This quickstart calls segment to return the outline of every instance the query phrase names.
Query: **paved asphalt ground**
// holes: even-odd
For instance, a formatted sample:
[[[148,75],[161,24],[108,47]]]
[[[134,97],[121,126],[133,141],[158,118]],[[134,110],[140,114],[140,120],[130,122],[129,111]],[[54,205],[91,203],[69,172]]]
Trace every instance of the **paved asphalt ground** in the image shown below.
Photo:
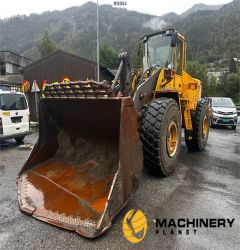
[[[181,154],[178,167],[174,174],[167,178],[160,178],[152,176],[144,170],[142,183],[140,189],[114,221],[111,229],[101,237],[93,240],[86,239],[74,233],[46,224],[20,212],[18,206],[15,179],[19,170],[29,154],[30,150],[19,150],[14,141],[10,141],[0,148],[0,249],[35,249],[138,249],[240,249],[240,126],[236,131],[221,128],[211,129],[207,149],[202,153],[192,153],[188,152],[184,142],[182,143]],[[235,219],[232,228],[199,228],[195,235],[191,227],[187,236],[185,227],[181,235],[172,235],[168,233],[164,235],[162,229],[159,235],[155,233],[156,228],[154,218],[176,218],[226,218]],[[121,223],[126,212],[132,208],[141,209],[146,215],[148,219],[148,234],[140,244],[130,244],[123,236]],[[25,143],[35,143],[38,135],[35,133],[25,139]]]

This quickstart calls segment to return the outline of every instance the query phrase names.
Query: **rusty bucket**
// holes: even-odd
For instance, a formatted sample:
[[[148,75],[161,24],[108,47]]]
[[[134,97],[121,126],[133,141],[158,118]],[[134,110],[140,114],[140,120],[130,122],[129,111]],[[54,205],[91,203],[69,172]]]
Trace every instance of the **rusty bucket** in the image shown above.
[[[137,116],[134,108],[133,101],[130,97],[122,98],[113,97],[101,98],[50,98],[46,97],[41,99],[39,109],[39,138],[28,159],[22,168],[17,178],[20,209],[38,219],[60,227],[75,231],[84,236],[92,238],[101,235],[111,226],[112,221],[130,198],[139,187],[143,163],[142,158],[142,151],[137,130]]]

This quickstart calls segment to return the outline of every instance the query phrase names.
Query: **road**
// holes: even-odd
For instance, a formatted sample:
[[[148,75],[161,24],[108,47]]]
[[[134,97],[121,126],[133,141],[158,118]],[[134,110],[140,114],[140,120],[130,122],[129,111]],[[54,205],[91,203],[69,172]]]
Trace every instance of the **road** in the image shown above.
[[[105,249],[226,249],[239,249],[240,243],[240,139],[240,127],[235,131],[228,129],[211,129],[208,146],[205,151],[198,153],[189,153],[183,141],[181,148],[181,154],[177,170],[172,176],[165,178],[153,177],[144,169],[142,182],[140,188],[136,194],[113,222],[112,228],[103,236],[93,240],[86,239],[74,233],[46,224],[20,212],[18,205],[15,179],[19,170],[28,156],[30,150],[19,150],[14,141],[10,141],[0,148],[0,249],[29,249]],[[158,234],[156,234],[155,218],[177,219],[182,218],[226,218],[235,219],[232,228],[198,228],[195,235],[192,229],[188,235],[185,227],[182,231],[182,235],[169,233],[163,234],[163,230]],[[148,232],[144,240],[138,244],[132,244],[123,237],[122,228],[122,221],[125,214],[132,208],[143,210],[148,220]],[[26,143],[35,143],[37,139],[37,132],[24,139]]]

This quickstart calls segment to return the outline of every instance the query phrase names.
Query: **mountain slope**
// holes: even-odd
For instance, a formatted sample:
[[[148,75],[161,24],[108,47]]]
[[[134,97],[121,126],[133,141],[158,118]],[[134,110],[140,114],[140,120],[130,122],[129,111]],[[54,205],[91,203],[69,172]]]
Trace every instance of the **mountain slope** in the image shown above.
[[[100,5],[100,43],[105,42],[117,50],[126,50],[131,53],[137,50],[138,44],[138,40],[142,35],[167,26],[171,24],[184,34],[189,46],[187,55],[190,59],[199,61],[205,63],[212,62],[221,59],[229,60],[230,57],[240,57],[240,1],[236,0],[216,10],[202,10],[189,14],[185,17],[180,16],[175,13],[169,13],[161,17],[149,15],[123,9],[114,8],[109,5]],[[36,46],[39,39],[41,39],[46,30],[49,34],[50,38],[57,44],[59,49],[74,53],[90,59],[95,59],[96,51],[96,3],[89,2],[79,7],[73,7],[62,11],[46,12],[42,14],[33,14],[29,16],[17,16],[0,21],[0,50],[11,50],[36,60],[40,56]]]
[[[58,46],[61,49],[79,54],[84,57],[94,59],[96,44],[96,4],[90,2],[79,7],[74,7],[61,11],[47,12],[40,15],[34,14],[27,16],[17,16],[0,22],[0,50],[10,49],[29,57],[39,57],[36,47],[37,42],[47,30],[51,38]],[[119,50],[125,49],[129,51],[136,47],[137,40],[140,36],[151,31],[148,25],[144,25],[151,21],[154,16],[143,14],[137,12],[114,8],[108,5],[103,5],[99,7],[100,17],[100,41],[105,42]]]
[[[183,33],[187,40],[190,48],[188,51],[188,55],[192,60],[196,60],[202,62],[213,62],[219,60],[229,59],[233,57],[240,57],[240,11],[240,0],[236,0],[232,2],[215,11],[200,11],[189,15],[185,18],[181,19],[177,24],[176,22],[176,27]]]
[[[196,4],[194,5],[189,9],[181,14],[181,17],[185,17],[189,15],[190,14],[200,11],[212,10],[216,10],[220,9],[223,5],[224,4],[218,5],[208,5],[201,3],[200,4]]]

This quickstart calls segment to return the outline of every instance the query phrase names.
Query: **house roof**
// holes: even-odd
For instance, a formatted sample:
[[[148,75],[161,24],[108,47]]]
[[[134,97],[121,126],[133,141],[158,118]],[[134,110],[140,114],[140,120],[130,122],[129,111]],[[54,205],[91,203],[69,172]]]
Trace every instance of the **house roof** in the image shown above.
[[[63,54],[67,55],[71,57],[73,57],[79,60],[83,61],[93,64],[97,65],[96,64],[96,62],[92,61],[77,55],[61,50],[56,50],[55,52],[51,53],[51,54],[41,58],[42,59],[37,60],[30,64],[22,68],[22,70],[24,70],[28,68],[30,68],[36,65],[37,64],[41,63],[41,62],[46,60],[56,55],[57,54]]]
[[[88,59],[82,57],[62,50],[56,50],[55,52],[51,53],[51,54],[41,58],[42,59],[37,60],[30,64],[26,66],[21,68],[22,73],[25,69],[28,69],[46,60],[47,60],[52,57],[58,54],[64,54],[71,57],[75,58],[79,60],[84,61],[97,66],[97,63]],[[104,65],[100,65],[100,67],[103,72],[107,73],[113,77],[114,77],[114,74]]]
[[[18,54],[12,51],[8,50],[0,50],[0,53],[10,53],[19,57],[23,58],[32,62],[35,62],[33,60]]]

